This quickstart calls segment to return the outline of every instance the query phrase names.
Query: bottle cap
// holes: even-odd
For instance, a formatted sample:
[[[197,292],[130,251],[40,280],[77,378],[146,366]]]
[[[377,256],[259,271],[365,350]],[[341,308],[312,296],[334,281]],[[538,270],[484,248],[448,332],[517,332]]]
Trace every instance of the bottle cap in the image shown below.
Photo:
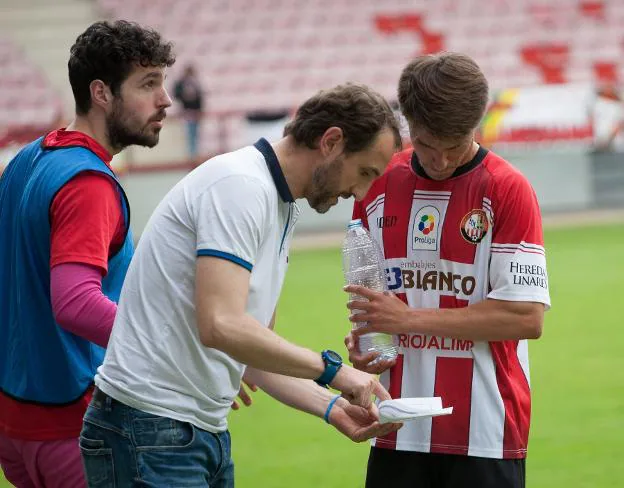
[[[350,229],[363,226],[362,221],[361,219],[354,219],[350,221],[348,225],[348,229]]]

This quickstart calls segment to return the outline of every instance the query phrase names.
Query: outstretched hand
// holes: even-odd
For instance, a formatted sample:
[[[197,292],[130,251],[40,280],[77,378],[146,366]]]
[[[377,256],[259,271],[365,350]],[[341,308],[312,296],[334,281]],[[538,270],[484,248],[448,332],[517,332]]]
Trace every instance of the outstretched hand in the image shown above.
[[[373,394],[381,401],[391,399],[390,395],[384,387],[375,376],[358,370],[347,365],[343,364],[334,378],[330,385],[342,393],[342,398],[354,405],[362,407],[367,410],[376,418],[378,418],[378,413],[377,408],[372,399]]]
[[[329,416],[329,421],[336,429],[354,442],[361,442],[374,437],[382,437],[401,428],[403,424],[399,423],[380,424],[377,409],[373,414],[371,411],[359,406],[353,405],[340,397],[332,409]]]
[[[238,397],[244,406],[249,406],[253,403],[252,398],[250,394],[245,390],[245,384],[250,391],[257,392],[258,387],[254,384],[245,380],[241,381]],[[240,405],[238,401],[234,400],[231,407],[234,410],[240,410]]]

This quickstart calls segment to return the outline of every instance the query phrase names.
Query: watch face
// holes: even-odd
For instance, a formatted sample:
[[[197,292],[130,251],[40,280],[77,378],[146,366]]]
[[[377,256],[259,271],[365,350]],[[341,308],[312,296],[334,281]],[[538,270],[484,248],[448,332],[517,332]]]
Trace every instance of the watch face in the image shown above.
[[[334,351],[330,350],[325,350],[325,355],[328,361],[333,364],[337,365],[342,364],[342,359],[340,355]]]

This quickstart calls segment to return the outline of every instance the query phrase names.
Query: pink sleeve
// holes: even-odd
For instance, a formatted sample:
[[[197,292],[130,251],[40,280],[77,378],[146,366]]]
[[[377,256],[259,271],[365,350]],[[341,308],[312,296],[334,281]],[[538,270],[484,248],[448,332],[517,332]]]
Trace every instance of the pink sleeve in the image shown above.
[[[102,276],[101,271],[97,266],[75,263],[65,263],[52,267],[51,272],[51,280],[50,284],[52,309],[55,320],[62,328],[74,334],[103,347],[107,346],[117,309],[117,305],[103,294],[101,287]]]

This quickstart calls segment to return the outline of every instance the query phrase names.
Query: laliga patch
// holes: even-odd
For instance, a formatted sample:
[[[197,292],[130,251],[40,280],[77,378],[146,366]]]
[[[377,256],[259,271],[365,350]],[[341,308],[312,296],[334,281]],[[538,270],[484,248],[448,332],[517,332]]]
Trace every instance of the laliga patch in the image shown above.
[[[412,238],[412,250],[432,250],[434,251],[438,249],[440,218],[440,213],[438,209],[432,206],[425,206],[418,211],[413,221]]]
[[[478,244],[486,235],[489,228],[489,224],[487,214],[482,209],[473,209],[463,217],[460,226],[460,230],[464,239],[473,244]]]

